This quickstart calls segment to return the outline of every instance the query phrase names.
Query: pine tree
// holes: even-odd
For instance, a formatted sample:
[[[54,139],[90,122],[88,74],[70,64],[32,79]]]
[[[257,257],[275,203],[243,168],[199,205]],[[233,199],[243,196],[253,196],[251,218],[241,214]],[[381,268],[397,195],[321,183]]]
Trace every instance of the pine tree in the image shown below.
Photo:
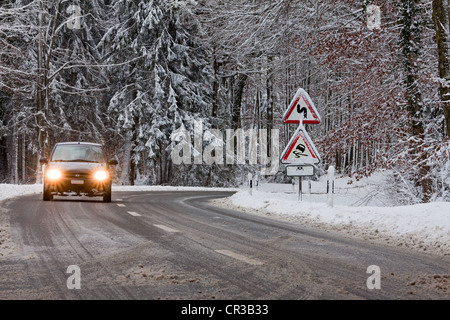
[[[210,70],[205,49],[198,41],[199,25],[186,3],[181,1],[125,1],[119,0],[113,3],[114,15],[119,19],[106,34],[101,43],[108,64],[123,64],[118,68],[111,68],[110,72],[116,74],[117,80],[108,110],[117,118],[117,127],[124,135],[125,141],[124,146],[126,163],[122,177],[128,177],[131,184],[136,180],[138,166],[144,173],[152,175],[151,180],[160,183],[167,183],[171,177],[170,151],[173,145],[169,135],[183,124],[188,130],[192,129],[194,118],[203,119],[210,111]]]

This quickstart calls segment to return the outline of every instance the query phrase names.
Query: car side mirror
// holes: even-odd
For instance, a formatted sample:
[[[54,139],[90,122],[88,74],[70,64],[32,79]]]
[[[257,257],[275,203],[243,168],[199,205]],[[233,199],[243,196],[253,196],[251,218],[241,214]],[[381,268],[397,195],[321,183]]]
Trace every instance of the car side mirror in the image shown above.
[[[118,161],[114,159],[112,161],[111,159],[108,163],[108,165],[118,165]]]
[[[41,159],[40,157],[40,163],[41,165],[48,164],[48,159],[46,157],[42,157]]]

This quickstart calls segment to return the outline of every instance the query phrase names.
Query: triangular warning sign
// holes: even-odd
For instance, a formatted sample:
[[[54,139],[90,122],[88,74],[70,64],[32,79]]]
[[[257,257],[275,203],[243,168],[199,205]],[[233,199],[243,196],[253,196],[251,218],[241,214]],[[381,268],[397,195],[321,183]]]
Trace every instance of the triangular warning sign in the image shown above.
[[[291,102],[289,107],[286,111],[283,117],[283,123],[300,123],[301,121],[305,124],[320,124],[321,120],[320,116],[310,97],[306,91],[301,88],[299,88]]]
[[[309,164],[318,164],[320,161],[320,156],[311,139],[307,133],[303,126],[299,126],[295,133],[292,137],[289,143],[283,152],[281,159],[281,163],[286,164],[294,164],[298,165]]]

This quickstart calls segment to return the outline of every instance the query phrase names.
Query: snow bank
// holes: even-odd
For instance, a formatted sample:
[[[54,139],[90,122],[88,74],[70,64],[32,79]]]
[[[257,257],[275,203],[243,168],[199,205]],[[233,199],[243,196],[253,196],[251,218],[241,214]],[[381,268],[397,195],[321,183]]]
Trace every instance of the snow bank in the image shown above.
[[[335,183],[334,207],[327,205],[326,184],[326,177],[319,181],[311,181],[311,193],[309,193],[309,182],[303,182],[302,187],[302,197],[300,201],[298,194],[298,185],[294,186],[283,184],[265,184],[253,189],[243,188],[228,199],[220,199],[214,202],[218,205],[241,210],[248,212],[281,218],[293,222],[328,230],[332,230],[369,240],[380,241],[393,245],[412,248],[444,255],[450,255],[450,202],[438,202],[405,206],[395,205],[395,196],[389,194],[390,190],[386,180],[386,174],[381,173],[358,181],[347,178],[337,179]]]
[[[42,184],[24,185],[4,184],[0,184],[0,201],[10,198],[23,195],[39,193],[42,192]]]
[[[297,195],[293,194],[273,193],[254,190],[251,197],[248,190],[241,190],[230,198],[232,204],[237,208],[260,210],[267,214],[273,214],[293,220],[303,221],[310,220],[311,222],[328,224],[335,227],[339,230],[345,230],[349,233],[370,235],[377,234],[381,237],[386,236],[395,236],[397,245],[406,245],[408,239],[416,246],[425,250],[428,245],[444,250],[449,254],[450,232],[450,203],[434,203],[394,207],[352,207],[340,205],[336,205],[332,208],[325,203],[303,201],[299,201]]]

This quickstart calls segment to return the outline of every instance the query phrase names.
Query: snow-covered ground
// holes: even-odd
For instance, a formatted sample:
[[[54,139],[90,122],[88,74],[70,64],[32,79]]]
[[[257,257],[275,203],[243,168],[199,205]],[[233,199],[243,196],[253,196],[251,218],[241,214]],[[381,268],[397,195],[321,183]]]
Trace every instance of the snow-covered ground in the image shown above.
[[[450,255],[450,202],[436,202],[424,204],[408,205],[398,205],[402,202],[390,186],[389,172],[375,173],[370,177],[357,181],[348,177],[335,179],[335,191],[332,204],[331,199],[327,194],[327,177],[323,175],[319,181],[302,181],[302,196],[299,200],[298,185],[276,184],[262,184],[256,188],[244,188],[229,198],[215,201],[217,205],[282,219],[296,223],[342,233],[371,241],[445,255]]]
[[[405,206],[397,205],[399,202],[389,186],[388,173],[378,173],[358,181],[348,178],[337,178],[335,182],[335,190],[332,207],[326,192],[327,188],[326,175],[318,181],[303,181],[302,188],[302,200],[298,196],[298,185],[263,183],[251,190],[247,186],[237,189],[189,187],[149,186],[114,186],[112,191],[171,191],[238,190],[232,197],[212,201],[217,205],[257,214],[264,215],[326,230],[330,230],[373,241],[379,241],[390,244],[443,255],[450,255],[450,202],[437,202]],[[0,184],[0,201],[9,198],[27,194],[40,193],[43,185],[20,185]]]
[[[18,196],[30,194],[38,193],[42,192],[42,185],[37,184],[29,185],[24,185],[4,184],[0,184],[0,201]]]

